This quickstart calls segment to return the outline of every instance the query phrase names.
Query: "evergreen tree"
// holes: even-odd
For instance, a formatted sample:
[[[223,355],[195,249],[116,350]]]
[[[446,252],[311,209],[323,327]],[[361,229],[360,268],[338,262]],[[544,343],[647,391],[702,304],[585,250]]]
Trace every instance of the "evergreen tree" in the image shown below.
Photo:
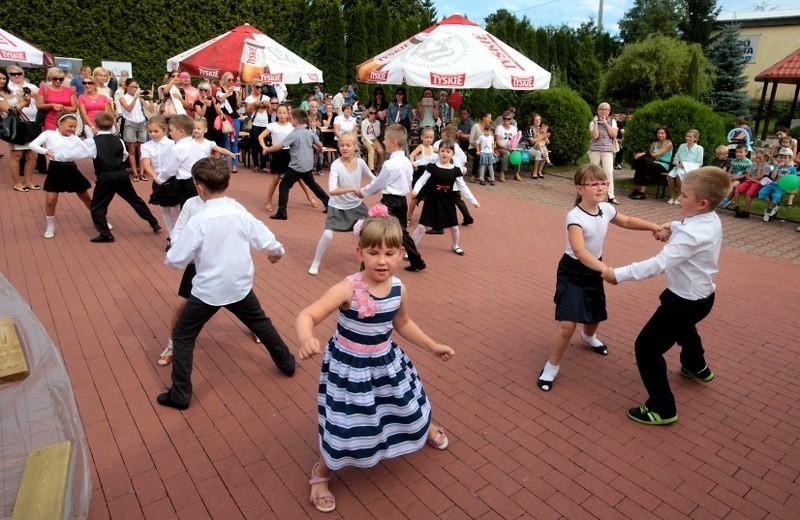
[[[739,37],[739,25],[726,25],[711,52],[711,62],[718,69],[709,98],[717,111],[740,115],[749,113],[749,101],[746,93],[743,89],[747,86],[748,81],[744,74],[745,62],[743,58],[742,47]]]
[[[706,48],[711,39],[711,32],[721,9],[717,5],[717,0],[681,0],[683,8],[683,14],[678,24],[683,40],[692,43],[696,43]]]
[[[329,92],[334,92],[347,81],[346,75],[347,53],[346,49],[344,24],[340,0],[313,0],[312,5],[311,30],[317,37],[314,55],[316,65],[323,70],[323,76]]]
[[[575,59],[568,64],[569,85],[574,90],[591,106],[597,106],[600,88],[601,72],[601,64],[595,55],[595,29],[593,24],[585,24],[578,30]]]
[[[368,52],[367,41],[367,28],[363,4],[358,3],[352,10],[347,19],[347,35],[346,39],[347,47],[347,63],[345,72],[348,81],[354,80],[355,71],[357,66],[367,60],[370,56]]]
[[[698,100],[700,96],[701,86],[699,82],[700,76],[700,60],[699,53],[701,52],[699,48],[693,48],[692,50],[691,59],[688,70],[686,92],[686,94],[696,100]]]

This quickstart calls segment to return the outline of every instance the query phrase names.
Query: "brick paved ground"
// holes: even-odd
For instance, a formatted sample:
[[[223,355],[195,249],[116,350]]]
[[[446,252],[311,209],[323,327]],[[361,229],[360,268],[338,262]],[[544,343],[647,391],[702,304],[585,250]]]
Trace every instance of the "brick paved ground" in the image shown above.
[[[447,237],[425,237],[420,248],[430,268],[425,273],[401,275],[409,290],[413,317],[429,334],[457,348],[457,357],[445,364],[408,345],[432,401],[435,417],[451,434],[449,451],[429,449],[364,470],[341,471],[332,484],[340,516],[348,518],[656,518],[795,519],[800,513],[800,426],[796,297],[800,236],[788,225],[722,217],[727,240],[721,259],[716,308],[700,327],[716,379],[706,386],[679,377],[676,351],[668,354],[671,382],[678,401],[680,421],[670,427],[650,428],[626,420],[625,410],[645,399],[631,349],[635,336],[656,305],[664,278],[608,289],[610,319],[599,331],[611,348],[606,359],[575,343],[568,352],[554,390],[546,395],[534,386],[554,329],[552,296],[556,263],[564,248],[563,219],[572,197],[569,180],[550,177],[542,181],[507,182],[492,189],[475,187],[483,208],[475,212],[476,226],[462,230],[463,259],[449,252]],[[74,387],[91,453],[93,489],[90,518],[321,518],[308,504],[307,475],[317,456],[315,392],[320,360],[303,362],[292,379],[282,376],[234,318],[221,311],[200,336],[195,358],[195,400],[184,413],[156,406],[153,398],[169,383],[169,371],[155,365],[167,335],[168,312],[180,275],[162,266],[164,235],[155,235],[119,200],[111,206],[116,244],[89,244],[93,231],[88,214],[74,195],[61,197],[56,239],[42,239],[44,194],[12,192],[3,160],[0,176],[0,218],[3,243],[0,268],[33,308],[63,354]],[[268,223],[287,247],[287,256],[274,266],[258,255],[255,290],[292,348],[296,345],[292,326],[297,312],[334,283],[357,268],[351,235],[336,235],[317,279],[305,274],[323,225],[323,215],[293,193],[287,222]],[[606,244],[606,260],[614,266],[654,254],[660,247],[648,235],[613,228]],[[260,217],[266,178],[245,170],[234,178],[230,193]],[[677,209],[656,201],[629,201],[622,193],[620,211],[661,221],[677,215]],[[317,329],[319,338],[328,338],[336,321],[333,316]],[[139,183],[136,189],[145,197],[150,187]]]

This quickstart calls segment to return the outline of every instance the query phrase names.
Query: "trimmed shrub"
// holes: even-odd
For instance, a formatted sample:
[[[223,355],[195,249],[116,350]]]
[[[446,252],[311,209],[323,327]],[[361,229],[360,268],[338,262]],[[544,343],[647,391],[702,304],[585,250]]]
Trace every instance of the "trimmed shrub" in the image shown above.
[[[575,164],[579,158],[586,154],[590,143],[589,125],[593,113],[589,106],[580,96],[577,92],[569,88],[562,87],[530,92],[523,99],[517,120],[522,131],[529,126],[531,115],[538,112],[542,117],[542,121],[550,126],[551,140],[549,147],[551,151],[550,160],[556,164]]]
[[[700,132],[699,144],[704,147],[704,162],[708,163],[714,156],[715,149],[718,145],[727,143],[726,137],[727,133],[723,118],[706,105],[686,96],[675,96],[667,100],[651,102],[635,112],[632,120],[627,123],[624,141],[626,156],[630,159],[634,153],[647,150],[654,139],[656,129],[667,125],[675,150],[684,142],[685,133],[692,128]]]

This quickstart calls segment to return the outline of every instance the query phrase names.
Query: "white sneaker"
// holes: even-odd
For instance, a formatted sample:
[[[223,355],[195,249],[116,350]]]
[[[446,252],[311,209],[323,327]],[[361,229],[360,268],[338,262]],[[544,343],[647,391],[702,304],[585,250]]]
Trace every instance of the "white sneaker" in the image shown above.
[[[763,221],[768,222],[770,221],[770,210],[771,209],[767,208],[764,211]]]
[[[778,213],[779,207],[777,204],[770,210],[769,211],[769,216],[772,217],[773,217]]]
[[[54,238],[54,231],[51,231],[47,230],[43,235],[45,239],[50,239]]]
[[[109,222],[107,220],[107,226],[109,230],[109,231],[113,230],[113,225]]]
[[[672,198],[670,199],[665,203],[669,205],[670,205],[674,204],[675,200],[675,199]]]
[[[310,268],[309,267],[308,272],[310,275],[317,276],[319,272],[319,265],[312,264]]]

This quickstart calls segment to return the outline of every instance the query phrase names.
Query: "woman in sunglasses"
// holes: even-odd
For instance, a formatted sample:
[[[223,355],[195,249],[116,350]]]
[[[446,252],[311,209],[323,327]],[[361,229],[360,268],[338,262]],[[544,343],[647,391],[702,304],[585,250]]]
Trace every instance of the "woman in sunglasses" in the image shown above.
[[[96,113],[103,111],[113,112],[113,107],[110,99],[98,91],[96,83],[93,78],[89,76],[82,78],[82,84],[85,89],[85,93],[78,97],[78,105],[81,117],[85,124],[91,127],[94,136],[98,131],[94,121]]]
[[[55,130],[58,117],[64,113],[76,113],[78,106],[77,98],[73,90],[63,84],[66,76],[65,72],[59,67],[52,67],[47,70],[46,81],[50,84],[40,89],[37,98],[37,106],[39,110],[44,110],[47,114],[44,121],[44,130]]]

